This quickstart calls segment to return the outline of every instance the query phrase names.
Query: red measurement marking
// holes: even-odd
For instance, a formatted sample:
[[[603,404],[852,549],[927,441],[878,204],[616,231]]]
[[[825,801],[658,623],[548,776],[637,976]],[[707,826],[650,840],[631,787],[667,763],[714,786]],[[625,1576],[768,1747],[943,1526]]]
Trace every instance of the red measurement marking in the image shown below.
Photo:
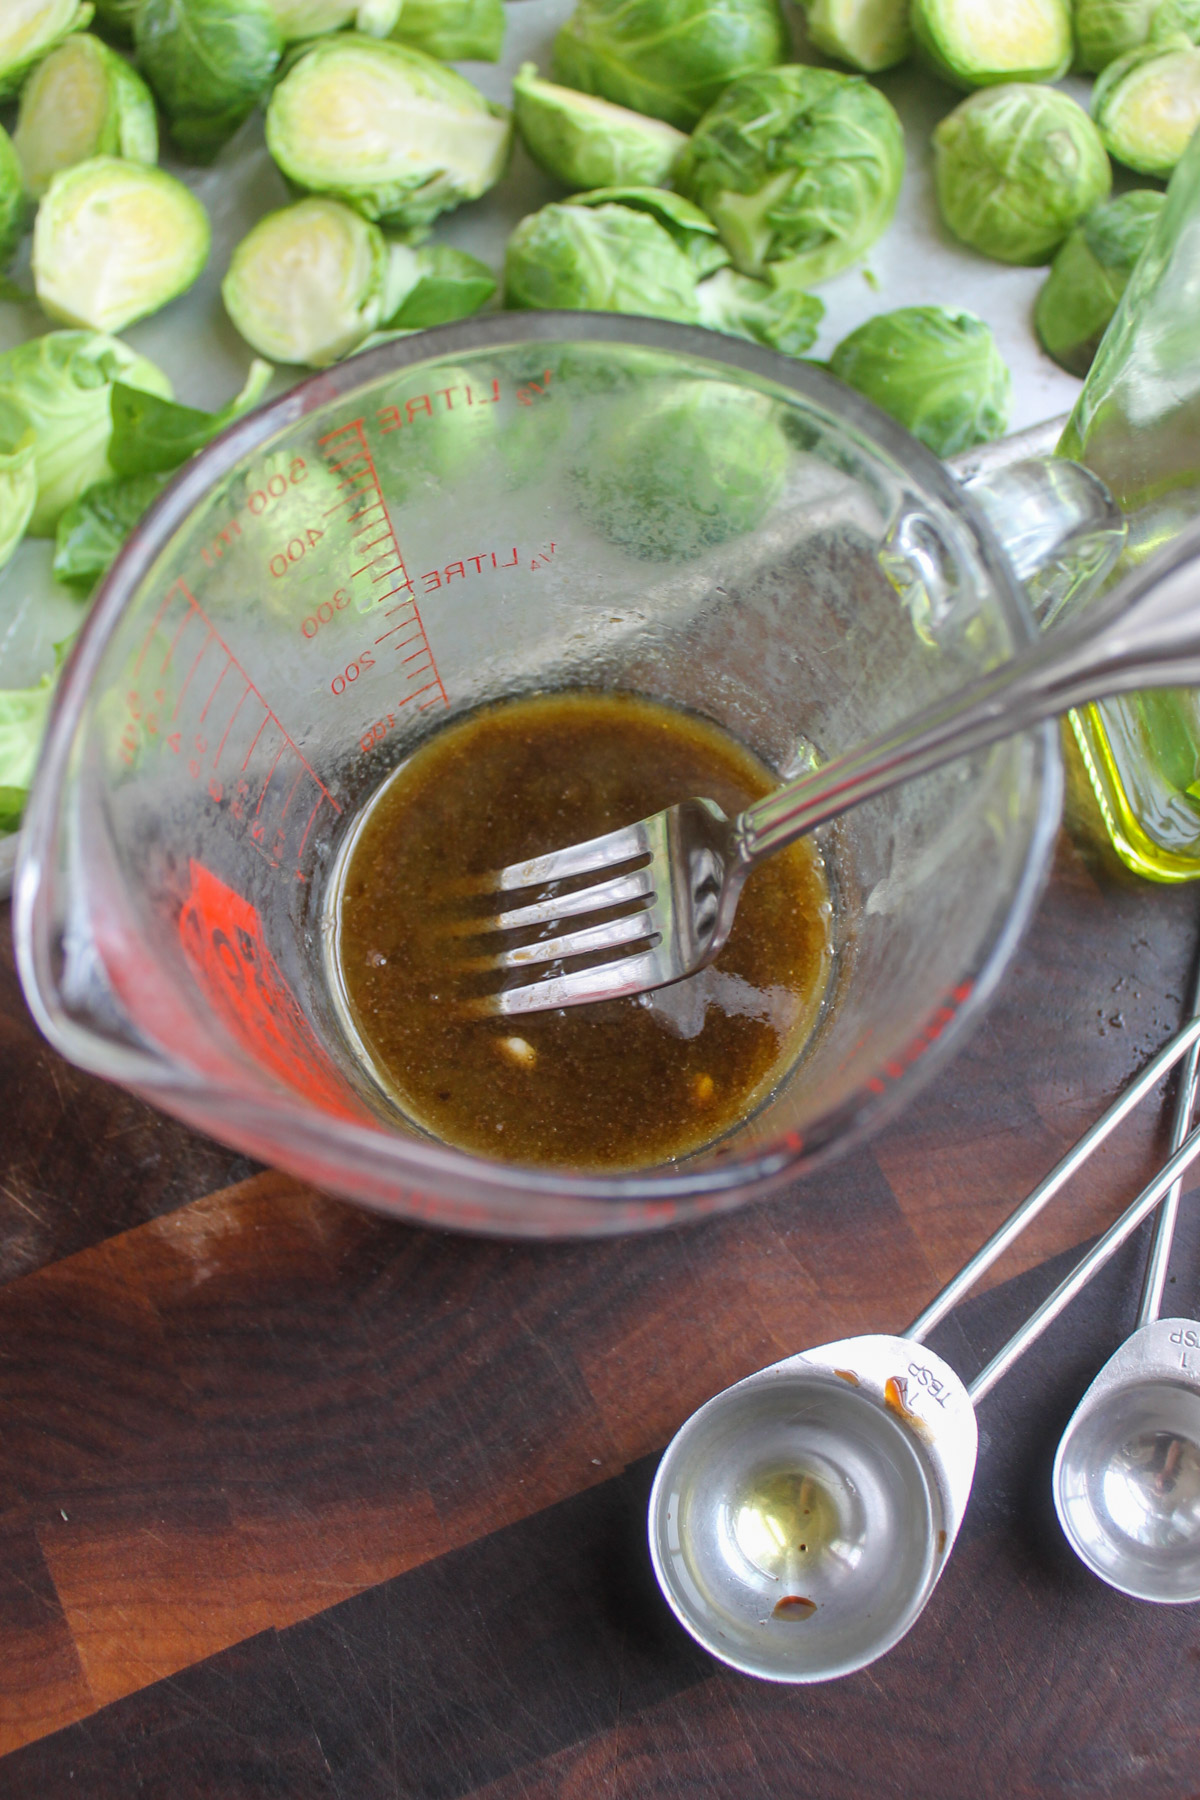
[[[181,911],[178,928],[180,945],[190,973],[219,1023],[249,1057],[288,1088],[330,1115],[362,1121],[362,1109],[322,1047],[269,949],[258,910],[194,859],[189,866],[191,888]],[[320,804],[320,798],[306,826],[305,837]]]
[[[400,593],[409,595],[408,606],[392,610],[409,612],[406,624],[415,625],[427,660],[403,676],[406,684],[429,671],[434,681],[400,696],[397,705],[402,705],[435,687],[435,700],[425,703],[449,705],[414,594],[414,590],[384,496],[361,417],[326,434],[319,441],[328,466],[335,474],[344,471],[342,486],[351,481],[370,482],[376,498],[362,507],[359,517],[370,521],[359,526],[352,540],[352,559],[356,566],[351,580],[364,580],[372,586],[391,584],[385,593],[372,597],[368,605],[373,610]],[[355,496],[356,501],[366,501],[365,486]],[[386,524],[386,531],[380,534],[379,525]],[[377,510],[383,517],[370,518]]]

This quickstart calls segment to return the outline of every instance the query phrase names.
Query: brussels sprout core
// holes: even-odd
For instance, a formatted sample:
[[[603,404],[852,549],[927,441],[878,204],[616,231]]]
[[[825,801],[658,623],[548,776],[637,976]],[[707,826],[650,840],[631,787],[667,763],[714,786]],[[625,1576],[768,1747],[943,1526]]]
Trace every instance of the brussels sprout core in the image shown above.
[[[383,315],[388,256],[381,231],[350,208],[332,200],[311,198],[265,216],[237,246],[221,289],[225,305],[237,329],[252,346],[273,360],[322,367],[357,347],[378,325]]]
[[[898,117],[882,93],[863,78],[801,65],[789,65],[736,81],[702,119],[677,167],[676,185],[713,218],[735,264],[743,273],[770,277],[776,284],[802,288],[842,270],[877,239],[893,216],[903,174],[905,141]]]
[[[399,44],[346,34],[319,40],[301,56],[275,90],[267,111],[267,147],[284,174],[301,188],[342,199],[367,216],[411,229],[426,226],[441,212],[486,193],[504,169],[511,129],[504,109],[490,105],[468,80],[433,59]]]
[[[1001,436],[1007,426],[1011,397],[1011,378],[988,326],[974,314],[926,306],[904,308],[877,316],[850,334],[834,350],[829,365],[832,372],[893,416],[939,456],[946,457]]]
[[[957,237],[988,255],[1005,262],[1030,264],[1047,260],[1071,229],[1110,193],[1112,171],[1098,131],[1081,107],[1066,94],[1045,86],[1015,83],[987,89],[969,97],[941,122],[934,134],[937,192],[943,219]]]
[[[689,130],[732,80],[751,72],[781,64],[788,53],[788,39],[777,0],[595,0],[579,0],[574,12],[555,38],[552,69],[556,81]]]
[[[1076,228],[1059,250],[1035,305],[1035,328],[1045,350],[1061,366],[1079,377],[1086,374],[1136,263],[1152,232],[1165,202],[1165,194],[1148,190],[1132,190],[1095,209],[1081,226]]]
[[[38,300],[52,319],[112,332],[159,309],[193,284],[207,260],[212,235],[204,207],[179,180],[162,170],[129,163],[114,157],[97,157],[56,174],[39,208],[33,236],[33,273]]]
[[[806,12],[808,37],[817,48],[865,73],[879,72],[904,60],[910,51],[909,0],[801,0]]]
[[[670,124],[539,78],[534,63],[525,63],[513,83],[515,120],[518,132],[534,160],[569,187],[583,190],[623,184],[664,185],[674,164],[688,139]]]
[[[1105,146],[1118,161],[1141,173],[1165,178],[1171,173],[1200,122],[1200,49],[1180,33],[1162,42],[1154,42],[1110,64],[1096,82],[1092,98],[1092,112]]]
[[[131,162],[155,164],[159,151],[154,101],[144,83],[124,59],[90,34],[69,36],[39,64],[23,86],[14,143],[23,170],[26,189],[37,198],[45,192],[53,176],[61,170],[101,154],[119,156]]]
[[[27,66],[44,55],[57,41],[68,33],[85,28],[93,16],[93,5],[79,0],[3,0],[0,10],[0,97],[16,90]]]
[[[912,0],[912,28],[918,43],[937,71],[957,85],[971,89],[1014,80],[1055,81],[1068,70],[1073,53],[1069,0]]]

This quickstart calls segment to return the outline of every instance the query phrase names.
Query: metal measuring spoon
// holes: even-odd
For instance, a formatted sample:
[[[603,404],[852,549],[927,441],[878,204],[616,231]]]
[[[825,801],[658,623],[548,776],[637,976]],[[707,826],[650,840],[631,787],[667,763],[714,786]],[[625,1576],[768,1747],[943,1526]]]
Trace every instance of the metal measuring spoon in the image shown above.
[[[1159,1317],[1182,1185],[1176,1181],[1163,1200],[1143,1286],[1136,1329],[1095,1378],[1070,1420],[1056,1454],[1052,1479],[1054,1503],[1065,1534],[1082,1561],[1109,1585],[1133,1597],[1166,1604],[1200,1601],[1200,1321]],[[1172,1150],[1185,1142],[1194,1107],[1200,1061],[1199,1041],[1191,1046],[1181,1074],[1172,1125]],[[1200,971],[1192,997],[1192,1012],[1200,1011]]]
[[[757,1372],[717,1395],[694,1413],[666,1447],[648,1503],[650,1552],[658,1583],[681,1624],[710,1654],[745,1673],[780,1682],[808,1683],[845,1675],[872,1662],[902,1638],[923,1610],[945,1566],[969,1499],[977,1452],[975,1405],[1162,1199],[1200,1149],[1200,1129],[1192,1132],[1148,1186],[969,1386],[921,1341],[992,1264],[1081,1164],[1174,1063],[1200,1042],[1200,1018],[1192,1018],[901,1336],[865,1335],[818,1346]]]

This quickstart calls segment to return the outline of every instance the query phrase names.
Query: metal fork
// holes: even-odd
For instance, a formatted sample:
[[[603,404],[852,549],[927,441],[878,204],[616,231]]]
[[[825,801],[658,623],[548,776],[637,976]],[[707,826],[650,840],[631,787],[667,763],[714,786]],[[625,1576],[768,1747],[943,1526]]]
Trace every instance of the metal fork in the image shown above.
[[[472,924],[473,935],[538,933],[533,941],[487,950],[472,965],[501,975],[506,985],[477,1004],[487,1012],[513,1016],[637,994],[678,981],[707,965],[725,944],[745,878],[762,859],[865,800],[1080,704],[1140,687],[1200,685],[1200,523],[1116,586],[1100,603],[1055,629],[1012,659],[892,730],[779,789],[731,820],[711,799],[692,798],[620,830],[503,868],[482,885],[497,896],[535,889],[552,890]],[[601,878],[564,892],[558,885],[587,875]]]

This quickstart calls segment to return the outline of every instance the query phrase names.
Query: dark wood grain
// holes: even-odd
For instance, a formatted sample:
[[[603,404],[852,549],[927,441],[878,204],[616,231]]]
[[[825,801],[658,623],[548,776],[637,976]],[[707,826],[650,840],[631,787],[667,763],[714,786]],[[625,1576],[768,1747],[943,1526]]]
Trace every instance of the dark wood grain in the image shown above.
[[[775,1797],[1170,1796],[1200,1794],[1200,1608],[1154,1609],[1120,1599],[1085,1575],[1065,1549],[1048,1508],[1047,1460],[1074,1399],[1132,1321],[1138,1247],[1133,1245],[986,1405],[977,1493],[952,1564],[919,1626],[889,1658],[847,1681],[798,1692],[734,1678],[700,1653],[670,1620],[648,1574],[643,1508],[657,1453],[687,1412],[720,1386],[801,1345],[861,1329],[900,1329],[1177,1024],[1198,932],[1196,892],[1147,888],[1064,838],[1036,923],[983,1027],[948,1070],[875,1142],[775,1202],[657,1237],[584,1244],[508,1244],[453,1237],[378,1218],[246,1163],[59,1061],[33,1032],[7,966],[0,967],[0,1075],[17,1098],[0,1130],[0,1273],[0,1792],[5,1795],[346,1797]],[[966,1376],[983,1363],[1069,1252],[1107,1223],[1163,1153],[1164,1109],[1152,1101],[944,1330],[939,1346]],[[1200,1228],[1190,1216],[1175,1267],[1184,1310],[1200,1310]]]

